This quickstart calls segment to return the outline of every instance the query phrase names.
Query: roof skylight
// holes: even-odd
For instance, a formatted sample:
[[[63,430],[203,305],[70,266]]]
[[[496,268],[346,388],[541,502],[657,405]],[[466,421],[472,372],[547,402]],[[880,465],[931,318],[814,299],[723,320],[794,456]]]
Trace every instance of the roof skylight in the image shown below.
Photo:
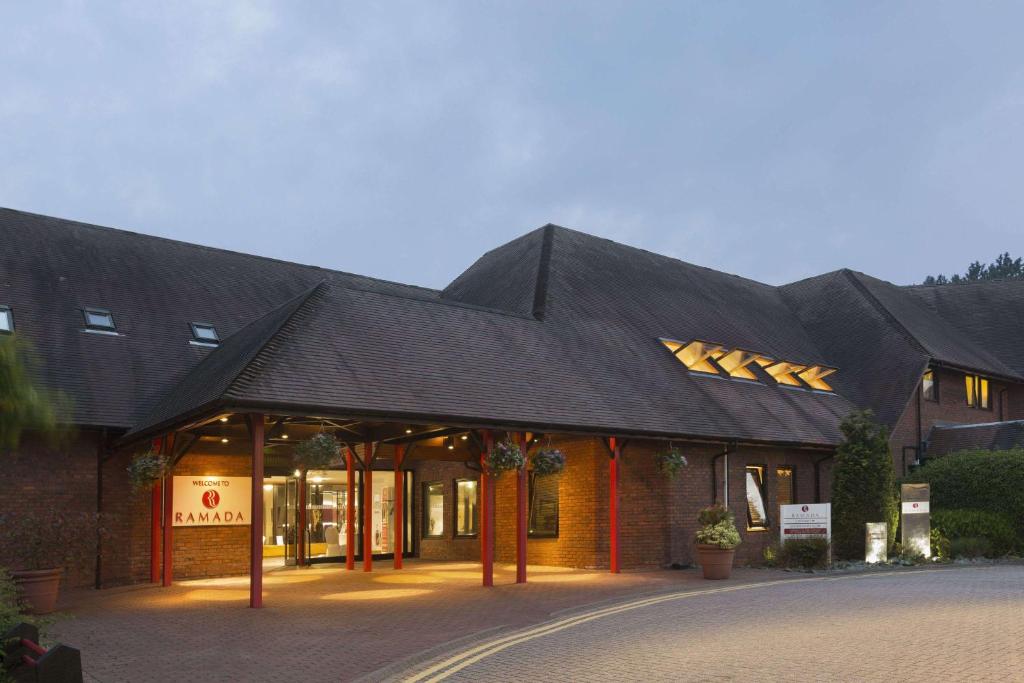
[[[7,306],[0,306],[0,334],[12,334],[14,329],[13,311]]]
[[[219,343],[219,336],[213,324],[193,322],[190,325],[193,336],[193,341],[198,343],[215,345]]]
[[[823,380],[836,372],[836,368],[815,365],[808,368],[802,372],[798,373],[798,377],[814,389],[829,392],[833,391],[832,387]]]
[[[111,332],[116,331],[114,320],[110,311],[104,309],[92,308],[83,308],[83,314],[86,328],[89,330]]]
[[[662,343],[691,371],[713,374],[718,374],[718,370],[709,362],[722,356],[726,352],[721,346],[712,343],[696,340],[685,344],[671,340],[661,339]]]
[[[760,376],[752,370],[756,364],[777,383],[784,386],[828,392],[835,391],[824,379],[836,372],[836,368],[820,365],[810,365],[771,358],[758,353],[741,349],[731,349],[719,344],[698,340],[684,342],[660,337],[660,342],[682,363],[692,372],[757,382]]]

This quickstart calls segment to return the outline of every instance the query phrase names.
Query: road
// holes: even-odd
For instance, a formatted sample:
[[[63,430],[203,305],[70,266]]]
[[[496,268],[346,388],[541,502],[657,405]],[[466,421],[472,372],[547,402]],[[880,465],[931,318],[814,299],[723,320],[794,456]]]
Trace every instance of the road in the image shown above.
[[[395,677],[406,681],[746,681],[932,681],[1001,680],[1024,681],[1024,565],[944,568],[828,577],[801,577],[751,585],[730,586],[699,592],[675,592],[559,615],[547,623],[465,645]]]

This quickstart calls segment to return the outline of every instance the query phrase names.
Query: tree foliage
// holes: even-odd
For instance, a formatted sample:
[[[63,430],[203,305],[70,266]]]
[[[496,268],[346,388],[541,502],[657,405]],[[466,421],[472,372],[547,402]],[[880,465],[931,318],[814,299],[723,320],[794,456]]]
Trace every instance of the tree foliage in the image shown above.
[[[986,265],[978,261],[971,262],[963,275],[957,274],[948,277],[942,274],[935,276],[930,275],[926,277],[923,284],[932,285],[958,284],[962,283],[989,280],[1006,279],[1016,280],[1024,279],[1024,258],[1012,259],[1008,251],[1000,255],[990,264]]]
[[[54,434],[56,427],[55,405],[56,398],[37,388],[31,380],[30,359],[24,344],[14,335],[0,335],[0,452],[17,448],[23,431],[32,430]]]
[[[898,516],[894,469],[888,447],[888,430],[875,422],[871,410],[852,412],[840,425],[844,439],[837,450],[833,472],[832,490],[833,548],[837,558],[853,560],[865,558],[865,524],[869,522],[887,522],[889,545],[894,542]]]

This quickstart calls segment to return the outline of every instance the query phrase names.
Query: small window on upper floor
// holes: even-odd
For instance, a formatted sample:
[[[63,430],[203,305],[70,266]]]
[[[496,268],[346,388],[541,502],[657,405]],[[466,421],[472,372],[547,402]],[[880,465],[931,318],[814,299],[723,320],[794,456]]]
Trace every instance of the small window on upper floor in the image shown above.
[[[198,343],[215,345],[219,343],[219,337],[215,328],[212,324],[192,322],[190,324],[193,336],[193,341]]]
[[[84,308],[83,313],[86,329],[97,331],[116,332],[114,320],[110,311],[104,309],[92,308]]]
[[[922,389],[922,399],[938,403],[938,394],[937,379],[933,370],[929,369],[923,374],[921,387]]]
[[[11,334],[14,330],[14,326],[13,313],[10,307],[0,305],[0,334]]]
[[[965,375],[966,402],[968,406],[986,410],[991,408],[989,384],[989,379],[974,375]]]

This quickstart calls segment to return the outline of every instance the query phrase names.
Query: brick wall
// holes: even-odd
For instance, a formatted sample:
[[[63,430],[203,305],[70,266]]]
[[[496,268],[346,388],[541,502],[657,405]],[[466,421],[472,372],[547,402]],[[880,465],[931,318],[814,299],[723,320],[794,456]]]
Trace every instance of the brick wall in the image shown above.
[[[132,491],[126,469],[129,465],[134,453],[121,451],[113,454],[104,461],[102,479],[102,517],[107,533],[102,543],[101,586],[110,586],[145,582],[149,580],[150,566],[151,491]]]
[[[479,482],[479,473],[466,467],[463,463],[427,460],[410,463],[414,470],[413,533],[419,558],[431,560],[443,560],[478,561],[480,557],[480,546],[478,536],[468,537],[459,537],[455,535],[455,515],[454,508],[455,498],[454,483],[456,479],[471,479]],[[429,538],[424,536],[424,488],[426,483],[441,482],[444,492],[444,532],[442,538]],[[479,515],[476,526],[479,530]]]

